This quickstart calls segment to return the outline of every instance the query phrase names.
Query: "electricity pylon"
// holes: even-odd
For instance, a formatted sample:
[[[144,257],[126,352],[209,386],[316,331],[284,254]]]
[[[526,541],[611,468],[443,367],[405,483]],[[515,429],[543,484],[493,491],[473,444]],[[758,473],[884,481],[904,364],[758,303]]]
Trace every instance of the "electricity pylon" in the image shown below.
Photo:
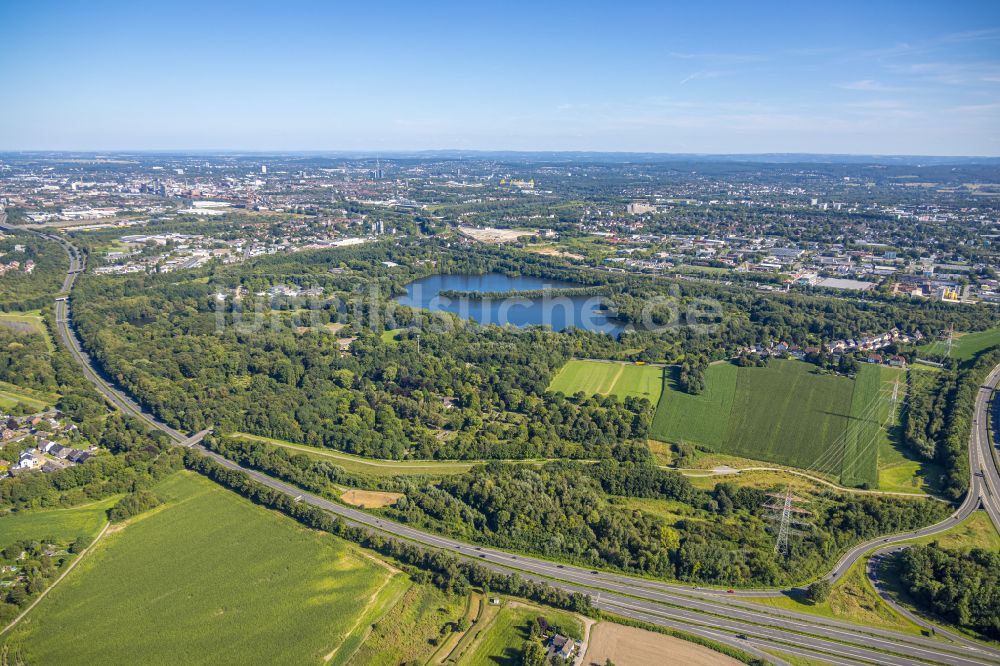
[[[780,500],[780,503],[770,503],[763,505],[772,512],[771,519],[779,522],[778,531],[774,553],[788,557],[789,551],[789,535],[794,534],[802,533],[795,528],[799,526],[808,527],[808,524],[795,518],[811,515],[811,512],[796,505],[796,503],[803,503],[807,500],[792,495],[791,491],[787,486],[784,494],[768,493],[769,497]]]

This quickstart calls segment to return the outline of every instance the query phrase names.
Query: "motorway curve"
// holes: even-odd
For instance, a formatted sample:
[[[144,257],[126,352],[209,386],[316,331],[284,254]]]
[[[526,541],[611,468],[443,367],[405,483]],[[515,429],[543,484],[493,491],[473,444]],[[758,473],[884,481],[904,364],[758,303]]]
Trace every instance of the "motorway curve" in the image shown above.
[[[157,419],[107,380],[83,350],[70,322],[68,295],[84,263],[78,250],[61,235],[42,234],[62,244],[70,258],[70,268],[56,304],[56,325],[62,342],[80,364],[86,376],[112,405],[165,433],[178,445],[193,447],[226,467],[243,471],[261,483],[337,515],[349,523],[450,552],[505,573],[514,572],[564,590],[589,594],[598,608],[668,628],[677,629],[735,647],[777,665],[786,662],[763,651],[770,650],[836,665],[889,664],[898,666],[937,663],[959,666],[986,665],[1000,666],[1000,650],[969,641],[948,642],[801,613],[770,608],[743,601],[724,590],[701,589],[559,564],[533,557],[472,545],[389,521],[309,493],[254,470],[250,470],[204,448],[199,442],[209,431],[187,436]],[[832,581],[842,576],[863,554],[874,548],[888,547],[911,538],[942,532],[977,509],[980,501],[1000,527],[1000,480],[985,433],[986,413],[990,391],[984,389],[976,401],[976,425],[969,444],[974,474],[967,497],[952,517],[934,526],[861,544],[845,554],[828,576]],[[775,597],[786,593],[772,590],[739,591],[740,596]],[[993,388],[1000,379],[1000,366],[990,376]]]

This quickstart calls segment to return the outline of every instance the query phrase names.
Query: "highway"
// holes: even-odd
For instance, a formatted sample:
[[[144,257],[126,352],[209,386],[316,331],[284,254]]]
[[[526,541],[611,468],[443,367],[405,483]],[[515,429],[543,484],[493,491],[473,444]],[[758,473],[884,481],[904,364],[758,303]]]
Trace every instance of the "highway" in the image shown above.
[[[989,406],[1000,384],[1000,366],[996,366],[989,374],[977,392],[970,443],[970,467],[972,475],[969,492],[958,513],[970,513],[979,507],[986,511],[995,529],[1000,532],[1000,495],[997,491],[1000,487],[1000,472],[996,463],[1000,456],[996,456],[996,440],[990,436]],[[884,590],[879,575],[884,558],[907,548],[909,544],[897,544],[884,545],[872,553],[866,573],[882,599],[899,613],[919,626],[931,629],[955,642],[975,644],[965,637],[933,625],[919,616],[898,604],[892,596]],[[1000,429],[1000,424],[994,424],[995,432]]]
[[[200,445],[208,430],[188,436],[161,422],[117,388],[96,369],[70,326],[71,313],[66,295],[71,292],[77,273],[84,268],[78,250],[63,237],[46,235],[62,243],[70,258],[70,269],[56,305],[56,322],[60,338],[81,366],[88,380],[117,408],[166,433],[176,444],[196,448],[222,465],[245,472],[261,483],[344,518],[346,522],[451,552],[497,570],[545,582],[559,589],[590,594],[596,607],[626,616],[694,634],[732,646],[778,665],[786,662],[762,651],[771,650],[834,664],[887,664],[900,665],[938,663],[962,666],[977,664],[1000,665],[1000,651],[968,642],[955,643],[753,604],[723,590],[700,589],[555,563],[537,558],[469,544],[389,521],[309,493],[254,470],[248,470]],[[940,532],[975,510],[989,485],[974,475],[967,498],[952,517],[935,526],[858,545],[843,557],[828,577],[837,579],[868,550],[918,536]],[[978,426],[969,441],[974,470],[981,468],[985,462]],[[989,391],[983,391],[987,398],[976,401],[977,423],[985,421]],[[739,596],[775,597],[786,593],[772,590],[740,591]],[[1000,479],[994,466],[991,471],[999,489]],[[995,383],[1000,374],[998,367],[991,376]]]
[[[989,410],[990,402],[1000,384],[1000,366],[994,368],[978,391],[974,414],[972,440],[969,445],[976,450],[975,462],[971,467],[973,471],[973,483],[978,487],[983,507],[988,513],[995,528],[1000,531],[1000,469],[997,464],[998,456],[995,440],[991,445]],[[1000,428],[1000,424],[996,424],[995,434]]]

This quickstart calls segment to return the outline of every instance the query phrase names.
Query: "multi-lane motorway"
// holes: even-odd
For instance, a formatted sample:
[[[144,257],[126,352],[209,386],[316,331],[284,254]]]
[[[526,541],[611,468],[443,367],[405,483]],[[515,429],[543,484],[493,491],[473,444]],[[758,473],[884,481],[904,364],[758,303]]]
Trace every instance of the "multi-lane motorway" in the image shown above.
[[[996,442],[991,438],[989,412],[990,403],[1000,384],[1000,365],[992,370],[987,379],[979,389],[976,400],[972,438],[969,445],[975,450],[975,457],[971,466],[973,473],[972,485],[977,488],[984,508],[989,515],[995,527],[1000,531],[1000,469],[998,463]],[[1000,424],[991,424],[995,427],[994,434],[1000,430]]]
[[[933,535],[949,528],[981,508],[988,513],[995,528],[1000,532],[1000,479],[989,432],[990,425],[988,416],[990,401],[1000,382],[1000,365],[993,369],[980,387],[976,397],[973,426],[970,436],[969,448],[971,477],[969,490],[962,503],[954,513],[942,522],[911,532],[860,544],[844,555],[828,577],[832,580],[839,578],[862,556],[877,545],[882,552],[893,548],[900,543],[914,538]]]
[[[781,610],[746,601],[725,590],[700,589],[555,563],[533,557],[465,543],[385,520],[312,494],[255,471],[244,469],[235,463],[202,447],[199,443],[207,431],[188,436],[159,421],[105,378],[82,348],[70,324],[70,308],[66,297],[83,265],[79,251],[62,236],[49,235],[63,245],[71,259],[62,295],[56,300],[56,320],[60,338],[80,364],[86,376],[111,404],[167,434],[178,445],[193,446],[223,465],[246,472],[260,482],[337,515],[351,523],[447,551],[504,572],[515,572],[565,590],[589,594],[597,608],[728,644],[778,665],[787,662],[763,651],[767,650],[832,664],[889,664],[900,665],[938,663],[960,666],[980,664],[1000,666],[1000,651],[968,640],[946,641],[840,621],[805,613]],[[952,517],[937,525],[859,545],[846,554],[828,576],[833,579],[841,577],[863,554],[875,548],[892,546],[907,539],[943,531],[975,510],[982,502],[999,528],[1000,479],[986,432],[989,389],[984,388],[976,400],[976,422],[969,445],[974,474],[968,496]],[[739,596],[773,597],[786,594],[778,590],[739,591]],[[995,387],[1000,380],[1000,367],[996,368],[985,385]]]

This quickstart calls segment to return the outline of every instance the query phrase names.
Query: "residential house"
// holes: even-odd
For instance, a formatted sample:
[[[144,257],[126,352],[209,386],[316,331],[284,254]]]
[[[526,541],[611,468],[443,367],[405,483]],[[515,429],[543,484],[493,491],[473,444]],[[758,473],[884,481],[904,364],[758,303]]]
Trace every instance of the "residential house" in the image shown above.
[[[547,655],[550,659],[554,656],[565,661],[571,658],[575,653],[577,647],[574,640],[556,633],[550,640],[548,646]]]
[[[40,456],[35,452],[29,449],[26,449],[21,452],[18,463],[13,467],[16,469],[20,469],[25,470],[30,469],[34,469],[40,466],[41,462]]]
[[[92,457],[92,454],[79,450],[75,449],[71,449],[71,450],[67,457],[69,461],[80,464],[85,462]]]

